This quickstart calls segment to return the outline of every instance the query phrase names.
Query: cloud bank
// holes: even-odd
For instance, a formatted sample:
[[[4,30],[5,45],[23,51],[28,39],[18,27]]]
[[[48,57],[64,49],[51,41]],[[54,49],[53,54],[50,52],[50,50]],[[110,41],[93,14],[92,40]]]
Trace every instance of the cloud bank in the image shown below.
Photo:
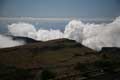
[[[21,41],[15,40],[17,41],[13,40],[12,39],[11,37],[7,37],[7,36],[0,35],[0,48],[12,47],[22,45],[25,43],[22,41]]]
[[[64,32],[62,32],[59,30],[46,30],[42,29],[36,30],[35,26],[31,24],[27,23],[14,23],[10,25],[8,25],[8,27],[9,33],[10,33],[15,36],[22,36],[32,38],[36,40],[45,41],[49,40],[62,38],[66,38],[70,39],[75,40],[80,43],[81,43],[86,46],[95,50],[99,50],[103,47],[120,47],[120,17],[118,17],[111,23],[102,24],[86,23],[81,22],[83,21],[77,20],[73,20],[68,23],[65,28]]]
[[[74,20],[70,22],[69,23],[66,27],[65,30],[64,34],[65,36],[63,37],[75,40],[78,42],[79,42],[88,47],[96,50],[101,50],[102,47],[120,47],[120,17],[116,18],[112,23],[106,24],[92,24],[88,23],[84,24],[84,23],[80,21]]]
[[[49,30],[46,30],[42,29],[36,30],[35,26],[31,24],[27,23],[14,23],[10,25],[8,25],[9,34],[10,33],[15,36],[22,36],[32,38],[36,40],[46,41],[54,39],[63,38],[63,33],[59,30],[51,30],[53,29]]]
[[[14,23],[10,25],[8,25],[8,30],[12,35],[17,36],[30,37],[34,37],[32,38],[36,37],[31,35],[33,34],[37,31],[36,30],[33,25],[26,23]]]

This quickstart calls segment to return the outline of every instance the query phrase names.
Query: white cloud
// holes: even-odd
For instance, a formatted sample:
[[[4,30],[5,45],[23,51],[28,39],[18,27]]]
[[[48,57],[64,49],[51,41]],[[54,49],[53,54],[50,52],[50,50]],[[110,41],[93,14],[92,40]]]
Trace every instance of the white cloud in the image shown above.
[[[77,20],[73,20],[68,23],[68,25],[66,25],[64,33],[63,33],[59,30],[47,30],[39,29],[38,31],[36,30],[34,25],[26,23],[14,23],[8,26],[9,31],[12,35],[19,36],[23,36],[32,38],[38,40],[45,41],[55,39],[62,38],[66,38],[76,40],[78,42],[82,43],[84,45],[96,50],[100,50],[103,47],[120,47],[120,17],[116,18],[112,23],[105,24],[101,24],[85,23],[81,22],[83,21]]]
[[[67,38],[75,40],[83,44],[84,45],[96,50],[100,50],[103,47],[120,47],[120,17],[116,18],[112,23],[106,24],[90,24],[88,23],[86,24],[80,21],[74,20],[70,22],[69,23],[66,27],[65,31],[65,35],[67,35]]]
[[[0,36],[0,48],[12,47],[22,45],[25,43],[22,41],[15,41],[11,39],[13,38],[1,35]]]

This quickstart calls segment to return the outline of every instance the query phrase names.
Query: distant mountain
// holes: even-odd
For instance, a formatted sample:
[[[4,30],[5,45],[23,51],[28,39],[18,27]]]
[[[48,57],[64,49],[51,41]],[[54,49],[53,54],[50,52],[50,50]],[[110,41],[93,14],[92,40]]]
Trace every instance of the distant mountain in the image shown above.
[[[4,35],[10,37],[14,40],[18,40],[23,41],[27,43],[32,43],[41,42],[34,39],[26,37],[18,36],[8,35]]]
[[[120,55],[120,48],[116,47],[103,47],[101,51],[99,52],[104,53],[117,53],[115,54],[119,53]]]
[[[120,76],[120,58],[118,54],[120,53],[120,49],[118,48],[104,48],[99,52],[93,50],[82,45],[83,44],[78,43],[73,40],[63,39],[55,39],[57,40],[52,40],[44,42],[37,42],[20,46],[9,48],[0,49],[0,80],[118,80],[120,79],[119,74]]]
[[[13,36],[12,35],[12,39],[15,40],[22,40],[26,42],[26,43],[30,43],[41,42],[36,40],[35,40],[31,38],[25,37]]]

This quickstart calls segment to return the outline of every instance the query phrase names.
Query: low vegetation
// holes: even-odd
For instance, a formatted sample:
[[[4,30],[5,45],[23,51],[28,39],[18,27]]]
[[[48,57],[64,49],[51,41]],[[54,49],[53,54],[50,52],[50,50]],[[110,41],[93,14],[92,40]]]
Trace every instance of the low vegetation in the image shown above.
[[[82,45],[72,40],[64,39],[60,39],[56,40],[53,40],[45,42],[43,42],[31,43],[26,45],[15,47],[10,48],[0,49],[0,80],[118,80],[120,79],[119,75],[120,75],[120,50],[119,48],[104,48],[99,52],[97,52]]]

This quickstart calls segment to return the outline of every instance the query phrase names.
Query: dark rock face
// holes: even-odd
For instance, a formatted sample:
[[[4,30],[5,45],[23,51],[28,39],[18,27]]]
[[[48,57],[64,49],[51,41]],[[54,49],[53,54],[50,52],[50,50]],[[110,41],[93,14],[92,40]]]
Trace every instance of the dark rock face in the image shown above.
[[[101,51],[99,52],[104,53],[120,53],[120,48],[114,47],[103,47]]]
[[[0,49],[0,80],[81,80],[79,79],[86,80],[118,80],[120,79],[119,74],[120,76],[120,57],[119,52],[120,54],[120,48],[114,48],[116,47],[110,48],[104,48],[99,52],[93,50],[86,47],[81,44],[76,42],[73,40],[63,39],[59,39],[43,42],[37,42],[31,39],[23,37],[13,37],[14,40],[18,40],[20,39],[27,40],[26,42],[31,43],[25,45],[9,48]]]
[[[25,37],[12,36],[13,41],[14,40],[23,41],[27,44],[29,43],[33,43],[40,42],[40,41],[35,40],[31,38]]]

